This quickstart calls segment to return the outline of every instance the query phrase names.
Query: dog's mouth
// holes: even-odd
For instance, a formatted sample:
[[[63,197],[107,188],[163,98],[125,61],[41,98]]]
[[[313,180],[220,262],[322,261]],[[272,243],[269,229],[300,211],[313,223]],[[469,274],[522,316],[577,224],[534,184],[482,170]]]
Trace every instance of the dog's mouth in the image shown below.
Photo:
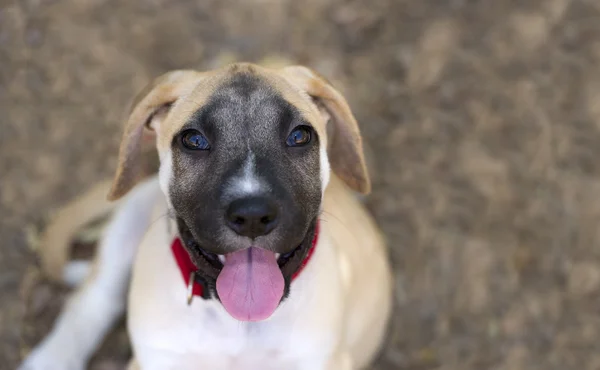
[[[284,254],[278,253],[274,253],[277,264],[281,270],[284,277],[293,275],[301,263],[306,253],[303,253],[310,247],[310,243],[305,243],[306,240],[311,241],[312,237],[308,237],[299,245],[290,252]],[[203,248],[193,239],[183,241],[188,250],[193,252],[202,258],[206,264],[210,265],[216,271],[221,272],[227,260],[227,256],[223,254],[218,254],[210,252]],[[310,231],[307,236],[311,234]],[[299,262],[298,264],[294,262]]]
[[[277,253],[255,246],[224,254],[219,254],[209,251],[198,243],[183,220],[178,218],[180,236],[192,260],[198,269],[198,273],[207,281],[209,286],[226,309],[234,318],[244,321],[260,321],[270,317],[283,299],[287,296],[292,277],[300,268],[312,244],[316,227],[316,220],[312,223],[300,244],[290,252],[284,253]]]
[[[194,251],[200,256],[211,266],[219,271],[223,268],[226,261],[226,255],[212,253],[200,247],[194,239],[184,243],[190,249]],[[284,254],[278,253],[274,253],[277,263],[277,264],[282,271],[287,270],[288,263],[289,263],[301,255],[306,246],[303,240],[303,242],[290,252]]]

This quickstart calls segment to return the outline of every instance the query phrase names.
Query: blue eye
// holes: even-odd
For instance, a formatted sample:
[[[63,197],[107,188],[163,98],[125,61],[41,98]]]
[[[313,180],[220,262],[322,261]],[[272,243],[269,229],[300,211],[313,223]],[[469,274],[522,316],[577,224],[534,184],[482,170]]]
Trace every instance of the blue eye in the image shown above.
[[[286,141],[287,146],[292,147],[296,147],[303,146],[307,144],[311,141],[312,135],[312,130],[309,126],[301,125],[303,126],[298,126],[291,132]]]
[[[191,129],[184,132],[181,137],[182,144],[189,150],[210,150],[210,145],[206,137],[196,130]]]

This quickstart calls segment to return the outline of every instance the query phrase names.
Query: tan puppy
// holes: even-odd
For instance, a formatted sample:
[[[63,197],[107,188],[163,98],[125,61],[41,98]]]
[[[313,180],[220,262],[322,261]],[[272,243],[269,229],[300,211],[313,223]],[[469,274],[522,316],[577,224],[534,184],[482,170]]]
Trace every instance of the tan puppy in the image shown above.
[[[391,279],[385,248],[379,230],[351,190],[366,194],[370,189],[358,126],[344,98],[328,83],[308,68],[296,66],[273,70],[249,64],[236,64],[210,72],[174,71],[159,78],[141,93],[128,120],[120,151],[119,167],[109,192],[117,207],[100,243],[94,269],[64,309],[50,334],[32,352],[20,369],[83,369],[104,335],[127,306],[129,332],[133,347],[132,369],[280,370],[361,369],[369,364],[381,345],[390,313]],[[112,209],[100,196],[109,186],[103,183],[65,209],[46,234],[47,241],[66,244],[78,226]],[[160,162],[159,173],[139,183],[140,142],[145,130],[154,130]],[[64,255],[47,253],[43,260],[56,278],[76,279],[73,271],[64,275]]]

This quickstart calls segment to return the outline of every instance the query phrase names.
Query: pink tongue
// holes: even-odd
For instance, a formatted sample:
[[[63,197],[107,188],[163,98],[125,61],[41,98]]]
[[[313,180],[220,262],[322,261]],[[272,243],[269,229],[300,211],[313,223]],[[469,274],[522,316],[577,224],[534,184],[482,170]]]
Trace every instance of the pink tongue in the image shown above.
[[[229,314],[236,319],[242,321],[260,321],[269,318],[278,306],[283,295],[284,285],[284,280],[276,260],[274,253],[260,248],[252,247],[251,248],[226,255],[226,260],[224,266],[217,279],[216,286],[221,302]]]

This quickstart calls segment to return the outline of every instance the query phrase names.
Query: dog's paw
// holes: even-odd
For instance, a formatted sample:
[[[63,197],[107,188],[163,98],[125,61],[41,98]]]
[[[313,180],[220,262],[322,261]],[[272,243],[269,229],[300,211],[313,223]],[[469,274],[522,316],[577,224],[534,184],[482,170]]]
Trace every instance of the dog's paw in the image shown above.
[[[36,348],[29,354],[18,368],[17,370],[85,370],[86,366],[86,360],[75,355],[67,348],[52,348],[49,346],[41,346]]]

